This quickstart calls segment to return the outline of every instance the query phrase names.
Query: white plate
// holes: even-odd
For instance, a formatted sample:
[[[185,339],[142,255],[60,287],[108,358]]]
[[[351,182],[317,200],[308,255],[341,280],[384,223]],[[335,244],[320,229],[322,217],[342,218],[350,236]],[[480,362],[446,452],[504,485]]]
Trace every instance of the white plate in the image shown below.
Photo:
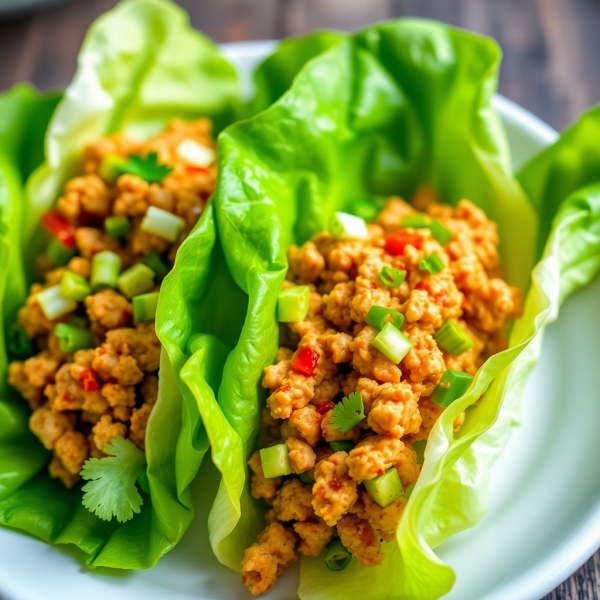
[[[477,527],[456,536],[438,549],[439,556],[457,571],[457,583],[447,600],[538,600],[578,568],[600,544],[600,438],[597,427],[600,422],[600,405],[595,357],[600,356],[600,319],[596,316],[600,298],[600,280],[568,300],[557,323],[548,328],[539,365],[531,377],[524,396],[523,425],[514,432],[505,451],[493,469],[489,511]],[[250,597],[241,584],[239,575],[222,567],[205,547],[207,503],[214,493],[206,487],[208,462],[196,482],[198,517],[177,548],[150,571],[129,573],[87,572],[77,550],[51,547],[12,531],[0,530],[0,593],[8,600],[139,600],[237,600]],[[533,153],[555,140],[557,133],[525,110],[499,96],[494,101],[506,125],[516,168]],[[248,85],[251,69],[272,47],[271,41],[226,45],[225,52],[240,68]],[[269,599],[296,599],[298,569],[290,569],[281,577]]]

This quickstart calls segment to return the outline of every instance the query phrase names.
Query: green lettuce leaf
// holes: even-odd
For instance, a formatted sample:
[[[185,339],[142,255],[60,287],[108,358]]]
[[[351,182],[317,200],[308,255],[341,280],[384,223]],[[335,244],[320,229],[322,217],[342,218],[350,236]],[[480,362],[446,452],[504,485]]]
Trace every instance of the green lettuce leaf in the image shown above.
[[[527,375],[536,362],[545,325],[557,315],[559,303],[575,286],[567,283],[577,274],[580,286],[599,270],[598,200],[591,192],[569,198],[560,212],[542,260],[533,272],[540,218],[511,173],[507,139],[490,101],[496,89],[500,52],[494,41],[438,24],[409,19],[372,26],[314,59],[297,75],[290,90],[266,111],[226,129],[219,141],[220,176],[213,203],[224,256],[235,282],[246,293],[245,322],[238,341],[226,362],[217,402],[230,427],[222,445],[214,428],[213,454],[234,448],[228,463],[217,464],[223,478],[209,520],[210,541],[219,561],[238,571],[244,551],[264,524],[259,516],[264,509],[250,499],[246,461],[254,447],[265,393],[260,386],[263,368],[274,361],[278,343],[276,300],[287,270],[286,249],[290,243],[301,243],[323,228],[334,211],[360,212],[366,199],[380,208],[384,196],[395,194],[407,197],[422,183],[432,184],[451,205],[466,196],[497,222],[501,241],[500,250],[508,281],[528,292],[524,317],[512,329],[509,348],[488,360],[476,376],[471,392],[447,408],[431,433],[421,475],[406,510],[395,543],[385,545],[385,564],[366,570],[354,563],[342,575],[328,571],[321,559],[301,559],[301,599],[423,599],[443,596],[453,586],[454,574],[432,551],[451,535],[476,524],[486,510],[488,473],[518,418],[518,401]],[[456,438],[452,434],[453,420],[468,407],[466,421]],[[204,420],[208,436],[214,421]]]
[[[213,44],[190,27],[186,13],[167,0],[126,0],[92,24],[79,56],[77,73],[53,115],[45,137],[45,163],[31,174],[24,198],[18,187],[44,155],[43,133],[57,98],[37,101],[21,97],[6,106],[14,112],[0,110],[0,141],[12,152],[10,165],[22,171],[10,180],[10,193],[5,205],[17,227],[18,237],[9,239],[3,226],[0,241],[0,259],[20,247],[22,267],[16,267],[16,283],[11,279],[10,295],[2,293],[6,280],[0,273],[0,298],[11,304],[3,313],[6,323],[24,299],[25,283],[35,279],[35,258],[47,240],[40,227],[40,215],[55,202],[66,179],[81,171],[81,152],[88,142],[119,130],[141,138],[162,130],[170,118],[212,117],[217,132],[234,119],[239,110],[239,86],[233,67],[221,57]],[[86,553],[88,565],[121,568],[149,568],[178,542],[194,516],[190,486],[209,444],[197,427],[184,398],[179,372],[186,360],[172,363],[167,352],[161,354],[159,397],[148,425],[146,452],[150,497],[145,498],[141,513],[126,523],[104,522],[83,507],[81,489],[67,490],[44,472],[50,456],[27,429],[28,412],[21,401],[12,401],[6,388],[6,357],[0,359],[1,384],[0,419],[0,523],[24,531],[50,543],[74,543]],[[226,355],[222,342],[208,339],[203,353],[196,353],[196,394],[215,397]],[[171,337],[180,333],[173,330],[161,336],[166,348],[172,348]],[[158,328],[168,307],[160,305],[157,318]],[[18,120],[12,129],[6,115]]]

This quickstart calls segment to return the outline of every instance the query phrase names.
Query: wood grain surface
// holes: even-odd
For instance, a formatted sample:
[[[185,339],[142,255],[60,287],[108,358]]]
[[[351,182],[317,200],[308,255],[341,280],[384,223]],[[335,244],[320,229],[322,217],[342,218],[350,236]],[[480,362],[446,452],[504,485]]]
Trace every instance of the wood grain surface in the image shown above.
[[[180,4],[190,12],[192,24],[218,42],[279,38],[302,34],[316,28],[357,29],[375,21],[398,16],[421,16],[440,20],[492,36],[498,40],[504,52],[499,91],[531,111],[559,130],[574,120],[581,111],[600,100],[600,0],[179,0]],[[94,19],[115,4],[116,0],[72,0],[30,16],[25,15],[0,24],[0,92],[19,81],[29,81],[44,89],[64,85],[69,82],[75,69],[76,57],[87,28]],[[600,600],[600,553],[596,553],[585,565],[544,600]]]

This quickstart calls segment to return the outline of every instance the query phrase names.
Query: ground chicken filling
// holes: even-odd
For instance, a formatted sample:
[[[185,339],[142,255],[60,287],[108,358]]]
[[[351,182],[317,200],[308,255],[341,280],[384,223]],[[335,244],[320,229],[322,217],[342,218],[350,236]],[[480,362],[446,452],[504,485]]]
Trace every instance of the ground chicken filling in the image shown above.
[[[55,208],[42,219],[53,235],[47,255],[40,258],[40,266],[45,275],[45,284],[34,284],[25,306],[18,312],[19,327],[39,352],[36,356],[9,364],[9,383],[21,393],[31,407],[30,429],[54,455],[49,467],[50,476],[59,479],[69,488],[77,485],[83,464],[90,457],[103,458],[105,445],[115,436],[126,437],[144,451],[147,422],[157,400],[160,345],[155,332],[154,311],[160,282],[173,263],[177,249],[197,221],[216,184],[215,154],[209,119],[190,122],[172,120],[164,132],[148,141],[139,142],[120,134],[102,139],[84,149],[83,166],[86,174],[68,181]],[[65,273],[79,275],[71,299],[63,297]],[[52,302],[41,302],[50,288],[57,293],[63,308],[55,317]],[[103,282],[101,268],[116,263],[119,281]],[[66,347],[60,336],[75,338]],[[100,256],[114,261],[101,264]],[[135,295],[136,286],[144,293]]]
[[[426,439],[444,407],[432,400],[451,385],[441,378],[448,371],[469,379],[487,358],[505,347],[504,333],[509,322],[521,314],[522,298],[520,291],[504,282],[497,250],[498,238],[495,224],[469,200],[461,200],[455,208],[440,203],[433,189],[425,187],[418,189],[410,205],[399,198],[390,198],[374,224],[368,225],[363,239],[338,239],[323,231],[301,246],[291,246],[288,251],[289,273],[283,289],[309,285],[309,309],[305,320],[289,323],[275,364],[266,368],[262,385],[271,391],[263,412],[263,424],[268,432],[263,448],[281,447],[287,454],[290,476],[266,478],[259,450],[248,460],[252,474],[251,493],[271,506],[266,515],[267,527],[245,554],[242,564],[243,581],[254,595],[269,591],[284,568],[296,560],[295,548],[305,556],[318,556],[334,543],[365,567],[382,563],[381,541],[392,541],[420,469],[413,443]],[[404,316],[400,331],[412,345],[399,362],[374,347],[379,330],[365,322],[373,306],[391,309]],[[358,392],[365,417],[345,432],[335,425],[334,412],[337,405]],[[468,349],[451,354],[442,347],[441,328],[450,322],[467,341]],[[399,491],[391,502],[382,501],[375,491],[383,477],[395,480]],[[385,268],[406,273],[401,284],[383,283]],[[464,412],[454,423],[455,435],[465,417]]]

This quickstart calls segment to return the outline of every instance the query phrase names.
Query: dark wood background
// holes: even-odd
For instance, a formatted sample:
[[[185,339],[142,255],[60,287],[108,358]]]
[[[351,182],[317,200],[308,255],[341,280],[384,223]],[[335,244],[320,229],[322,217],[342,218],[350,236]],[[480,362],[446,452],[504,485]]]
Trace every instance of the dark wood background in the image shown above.
[[[575,119],[582,110],[600,101],[600,0],[179,0],[180,4],[189,11],[194,25],[218,42],[279,38],[301,34],[317,28],[357,29],[375,21],[397,16],[422,16],[437,19],[495,37],[505,51],[500,80],[500,92],[528,109],[559,130]],[[0,23],[0,92],[19,81],[27,80],[45,89],[68,84],[74,71],[77,54],[87,28],[96,17],[116,4],[116,0],[64,0],[58,5],[30,16],[24,15]],[[544,600],[600,600],[600,557],[599,553]]]

